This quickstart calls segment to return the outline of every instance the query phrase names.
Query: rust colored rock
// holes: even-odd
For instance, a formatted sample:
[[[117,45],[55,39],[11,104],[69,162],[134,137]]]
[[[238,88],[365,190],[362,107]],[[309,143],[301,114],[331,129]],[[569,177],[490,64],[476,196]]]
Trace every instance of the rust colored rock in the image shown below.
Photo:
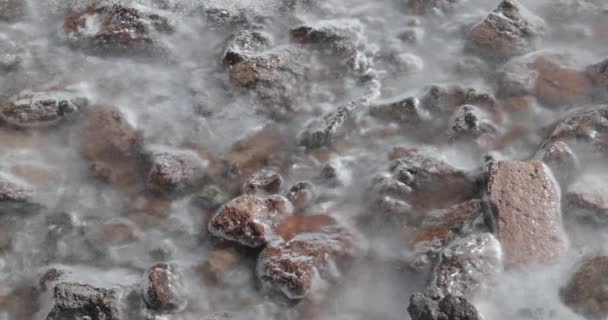
[[[543,20],[529,11],[516,0],[503,0],[496,9],[491,12],[479,23],[472,27],[468,36],[468,43],[471,49],[483,57],[492,60],[505,60],[511,57],[523,54],[533,50],[536,40],[544,34],[545,24]]]
[[[365,252],[365,247],[357,235],[338,225],[331,225],[321,228],[320,232],[301,233],[288,241],[276,241],[268,244],[258,257],[257,274],[263,285],[268,290],[282,293],[289,299],[296,300],[321,295],[335,282],[340,279],[341,275],[355,258],[359,257]]]
[[[127,220],[113,220],[106,223],[104,223],[98,231],[95,238],[98,241],[112,245],[117,244],[122,244],[131,242],[135,241],[139,239],[139,233],[137,229],[133,223]]]
[[[95,106],[86,117],[81,125],[79,133],[79,137],[82,154],[89,160],[105,162],[110,162],[139,157],[141,153],[142,140],[143,138],[141,133],[133,128],[124,115],[118,108],[114,107]]]
[[[222,57],[222,64],[227,67],[234,65],[245,60],[249,57],[264,50],[269,48],[271,46],[272,42],[269,35],[259,31],[241,30],[233,35],[228,41],[227,46]]]
[[[181,274],[176,268],[176,266],[164,263],[156,263],[145,271],[142,292],[143,298],[148,308],[158,311],[173,312],[182,310],[187,306],[187,301],[185,297],[183,280]]]
[[[69,43],[76,47],[102,54],[123,54],[132,52],[143,54],[149,54],[158,53],[161,49],[154,41],[154,33],[170,33],[174,30],[169,24],[167,19],[154,14],[144,13],[137,9],[116,4],[91,6],[81,11],[74,13],[66,18],[64,28]]]
[[[151,151],[149,156],[150,168],[148,172],[146,183],[149,189],[160,194],[180,194],[193,189],[201,184],[206,175],[206,170],[208,166],[208,161],[202,158],[195,152],[188,150],[175,150],[159,148]]]
[[[304,180],[303,182],[299,182],[292,186],[288,192],[287,197],[291,202],[296,210],[303,210],[307,208],[312,205],[316,197],[315,188],[313,184]]]
[[[608,224],[608,197],[605,197],[602,193],[586,192],[568,191],[565,196],[565,206],[569,211],[569,215],[574,217],[584,223],[596,226]]]
[[[448,86],[432,85],[424,89],[424,93],[420,99],[421,109],[429,113],[436,118],[445,118],[456,111],[458,107],[467,104],[473,105],[489,113],[492,120],[497,121],[502,120],[497,117],[498,102],[492,94],[480,91],[473,88],[463,88],[459,86]]]
[[[465,298],[460,296],[449,294],[443,294],[437,287],[429,287],[423,291],[413,294],[410,298],[410,303],[407,309],[412,320],[482,320],[474,305]]]
[[[274,194],[278,194],[281,188],[282,182],[283,184],[283,179],[279,173],[272,169],[266,169],[266,168],[258,171],[251,176],[248,179],[243,186],[243,192],[246,194],[251,194],[261,196],[265,196]]]
[[[604,284],[608,278],[608,257],[604,256],[599,256],[586,259],[577,269],[570,279],[560,290],[560,296],[565,305],[572,309],[575,312],[591,320],[596,320],[605,319],[608,314],[608,291]]]
[[[321,214],[313,214],[309,215],[297,215],[286,217],[282,223],[277,228],[277,234],[281,236],[284,240],[289,241],[299,234],[319,232],[323,229],[323,227],[335,225],[337,223],[335,219],[327,215]]]
[[[275,195],[267,198],[262,198],[252,195],[244,195],[232,200],[223,206],[211,220],[209,224],[209,231],[216,236],[228,240],[236,242],[242,245],[255,248],[262,246],[268,242],[275,234],[275,229],[286,216],[291,214],[293,209],[288,200],[280,196]]]
[[[88,106],[88,100],[75,90],[69,89],[59,89],[55,90],[36,91],[28,90],[23,91],[17,95],[11,97],[0,106],[0,116],[3,120],[12,125],[23,128],[32,127],[47,127],[69,118],[75,113]]]
[[[204,265],[205,271],[213,275],[221,274],[226,272],[234,268],[238,264],[240,259],[239,255],[235,251],[226,249],[219,249],[213,251],[209,253],[208,259]]]
[[[572,55],[557,52],[546,52],[540,51],[513,59],[499,69],[497,78],[498,94],[505,97],[528,95],[534,95],[543,103],[550,106],[568,106],[588,99],[593,89],[592,81],[576,64]]]
[[[540,264],[554,263],[565,251],[568,242],[563,231],[560,202],[559,188],[554,181],[549,169],[541,162],[537,161],[499,161],[490,165],[487,189],[488,198],[495,213],[496,220],[497,237],[503,247],[506,267],[521,267]]]

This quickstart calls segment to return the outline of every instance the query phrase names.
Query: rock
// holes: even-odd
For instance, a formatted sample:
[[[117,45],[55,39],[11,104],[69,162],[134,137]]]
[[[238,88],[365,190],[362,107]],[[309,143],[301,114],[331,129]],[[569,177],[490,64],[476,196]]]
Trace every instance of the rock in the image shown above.
[[[295,210],[301,211],[307,209],[311,205],[312,205],[316,197],[315,186],[311,183],[306,181],[302,181],[297,183],[288,190],[287,197],[294,206]]]
[[[233,269],[238,265],[241,258],[238,253],[233,250],[223,249],[218,249],[209,253],[207,260],[202,267],[204,274],[209,277],[215,278],[215,280],[228,272]]]
[[[252,56],[269,48],[272,44],[270,36],[265,33],[255,30],[240,30],[233,35],[228,41],[228,43],[222,57],[222,64],[227,67],[232,66],[247,59]]]
[[[608,257],[604,256],[598,256],[586,259],[578,267],[576,271],[565,285],[560,290],[560,296],[563,303],[577,313],[590,320],[603,319],[608,315],[607,299],[608,293],[604,284],[608,275]]]
[[[482,233],[478,234],[472,234],[466,237],[457,239],[449,244],[446,248],[441,251],[437,265],[435,266],[433,284],[444,292],[458,296],[464,296],[469,298],[473,298],[480,288],[484,287],[488,282],[492,282],[502,269],[502,253],[500,244],[496,238],[490,233]]]
[[[483,57],[492,60],[503,60],[532,51],[535,46],[535,42],[539,37],[543,36],[546,26],[543,20],[529,11],[516,0],[503,0],[496,9],[491,12],[480,22],[472,27],[468,35],[468,44],[471,49]]]
[[[174,30],[166,18],[130,7],[126,7],[119,4],[102,4],[88,7],[83,10],[75,12],[66,18],[64,25],[64,32],[66,33],[68,42],[74,47],[87,50],[97,54],[112,54],[121,55],[133,53],[145,55],[153,55],[164,54],[164,49],[154,40],[156,33],[170,33]]]
[[[244,195],[232,200],[223,206],[211,220],[209,224],[209,230],[213,235],[227,240],[234,241],[242,245],[254,248],[262,246],[268,242],[274,235],[274,230],[284,217],[291,214],[293,209],[288,200],[280,196],[274,195],[267,198],[262,198],[252,195]]]
[[[567,187],[564,191],[564,199],[563,203],[565,208],[566,217],[574,220],[585,225],[601,228],[608,222],[608,199],[605,195],[607,188],[605,182],[606,176],[597,172],[591,171],[582,174]]]
[[[430,113],[431,117],[438,119],[447,118],[456,111],[458,107],[468,104],[473,105],[489,113],[491,119],[495,121],[500,120],[498,112],[498,103],[495,97],[491,94],[479,91],[473,88],[463,88],[459,86],[449,86],[431,85],[426,88],[420,99],[420,107],[426,112]]]
[[[531,265],[553,263],[564,253],[567,245],[567,240],[564,234],[561,219],[560,197],[559,188],[554,180],[550,171],[541,161],[518,161],[497,161],[490,165],[487,186],[487,196],[494,211],[498,239],[503,247],[505,263],[506,267],[522,267]]]
[[[90,160],[110,163],[126,159],[138,158],[141,154],[143,138],[141,132],[134,129],[125,116],[118,108],[114,107],[95,106],[89,113],[80,126],[79,135],[81,150],[84,157]]]
[[[608,133],[608,105],[597,105],[597,106],[578,108],[566,114],[551,127],[547,138],[540,147],[544,148],[553,143],[559,141],[563,141],[567,143],[576,145],[579,149],[585,146],[596,152],[606,152],[606,137]]]
[[[243,193],[247,194],[251,194],[261,196],[265,196],[274,194],[278,194],[281,188],[283,181],[281,175],[272,169],[261,169],[255,173],[247,180],[243,186]]]
[[[149,160],[150,164],[146,182],[149,189],[160,194],[181,194],[189,191],[195,188],[201,184],[206,176],[206,170],[209,164],[207,160],[200,157],[196,152],[189,150],[174,150],[166,148],[156,148],[149,151]]]
[[[50,267],[41,280],[41,287],[48,297],[47,301],[49,310],[45,319],[50,320],[66,320],[97,319],[120,320],[130,319],[139,312],[136,304],[127,303],[137,287],[137,277],[128,271],[121,269],[106,272],[101,270],[86,267],[64,266]],[[129,309],[124,307],[129,304]]]
[[[465,298],[449,294],[445,295],[437,288],[430,287],[423,292],[419,292],[412,295],[410,299],[410,304],[408,307],[408,312],[412,320],[482,320],[475,307]]]
[[[608,58],[598,63],[586,67],[586,72],[587,76],[591,79],[594,85],[604,91],[608,89]]]
[[[513,59],[499,69],[497,77],[498,94],[503,97],[530,95],[534,95],[543,103],[550,106],[567,106],[588,100],[594,85],[584,71],[579,69],[571,55],[562,53],[538,51]]]
[[[325,291],[340,278],[342,274],[355,258],[360,257],[366,250],[357,235],[338,225],[325,225],[315,232],[303,232],[286,241],[279,240],[269,243],[260,254],[257,265],[257,274],[265,289],[275,292],[280,292],[288,298],[294,300],[298,300],[308,297],[314,298]],[[320,224],[314,223],[307,225],[304,229],[311,227],[316,230]],[[323,225],[326,221],[316,221]]]
[[[199,192],[194,195],[193,202],[198,206],[206,210],[211,210],[215,211],[223,204],[230,200],[230,195],[216,185],[208,184]]]
[[[178,271],[176,266],[164,263],[157,263],[148,268],[144,275],[142,294],[144,300],[148,308],[158,311],[175,312],[183,310],[187,306],[187,301],[185,297],[184,285],[181,273]]]
[[[119,244],[123,244],[136,241],[140,238],[140,233],[137,229],[135,225],[130,221],[125,219],[117,219],[115,220],[111,220],[103,224],[97,232],[95,238],[99,242],[108,244],[113,245]]]
[[[0,215],[4,214],[21,213],[29,213],[36,212],[44,207],[38,204],[34,198],[35,194],[35,190],[26,182],[10,174],[0,172]]]
[[[548,144],[538,151],[534,158],[542,161],[550,168],[562,187],[567,186],[573,179],[580,168],[580,164],[577,156],[565,141],[556,141]]]
[[[425,14],[439,11],[440,12],[450,12],[454,10],[454,8],[464,1],[456,0],[408,0],[407,3],[408,6],[411,11],[416,14]]]
[[[294,215],[285,218],[277,228],[277,233],[283,240],[288,241],[292,239],[299,234],[320,232],[324,227],[328,226],[337,225],[337,220],[328,215],[324,214],[310,214],[306,215]]]
[[[63,120],[69,119],[75,113],[88,106],[88,100],[80,94],[77,90],[71,89],[57,89],[55,90],[49,90],[39,91],[25,90],[17,95],[11,97],[4,102],[0,108],[0,118],[6,122],[17,127],[25,128],[34,127],[47,127],[58,123]]]
[[[255,93],[261,104],[259,111],[276,119],[288,119],[294,116],[300,109],[299,97],[302,89],[297,80],[301,80],[304,74],[303,61],[303,52],[295,48],[283,46],[274,48],[259,54],[250,56],[228,68],[230,80],[234,86]]]
[[[27,2],[20,0],[0,0],[0,19],[5,20],[11,21],[23,16],[25,13],[27,6]]]
[[[499,131],[498,127],[491,121],[488,114],[482,110],[472,105],[463,105],[457,109],[452,117],[448,131],[448,136],[451,141],[459,141],[471,139],[476,139],[482,136],[490,136],[492,137],[497,135]]]
[[[428,113],[421,109],[419,99],[412,97],[402,98],[389,101],[381,101],[369,107],[369,114],[374,117],[384,121],[396,122],[403,125],[412,126],[416,126],[429,118]]]

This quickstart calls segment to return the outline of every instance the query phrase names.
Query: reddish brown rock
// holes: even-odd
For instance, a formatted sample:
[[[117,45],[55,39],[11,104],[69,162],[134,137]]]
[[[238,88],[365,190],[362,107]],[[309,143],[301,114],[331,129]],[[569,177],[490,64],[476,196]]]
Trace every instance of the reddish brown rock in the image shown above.
[[[173,31],[166,18],[153,14],[143,12],[137,9],[116,4],[91,6],[81,11],[76,12],[66,18],[64,28],[69,43],[76,47],[88,50],[95,53],[109,54],[122,54],[129,53],[150,54],[159,53],[162,49],[154,41],[154,33],[169,33]]]
[[[395,101],[381,101],[374,105],[370,106],[369,111],[370,115],[383,121],[396,122],[400,124],[410,125],[414,126],[419,124],[428,118],[428,117],[420,107],[420,103],[418,99],[413,97],[409,97],[404,99],[399,99]]]
[[[148,160],[150,164],[146,182],[149,189],[160,194],[178,194],[186,192],[193,189],[201,184],[206,175],[206,170],[208,166],[208,161],[202,158],[194,152],[189,150],[175,150],[159,148],[150,152]]]
[[[241,30],[233,35],[228,41],[227,46],[222,57],[222,64],[227,67],[234,65],[245,60],[249,57],[270,47],[272,43],[269,35],[259,31]]]
[[[605,319],[608,314],[608,291],[604,284],[608,279],[608,257],[604,256],[599,256],[586,259],[577,269],[570,279],[560,290],[560,296],[565,305],[571,308],[572,310],[590,320],[596,320]]]
[[[544,148],[552,143],[559,141],[576,144],[579,148],[585,146],[591,147],[592,151],[596,151],[605,152],[608,141],[608,105],[599,105],[591,107],[578,108],[568,113],[551,127],[547,138],[540,147]]]
[[[114,220],[103,224],[96,234],[95,239],[103,243],[112,244],[110,245],[118,244],[122,244],[131,242],[135,241],[139,239],[139,232],[133,223],[127,220]]]
[[[489,113],[491,119],[496,122],[500,123],[501,119],[498,109],[498,103],[496,99],[492,94],[480,91],[473,88],[465,88],[458,86],[448,86],[432,85],[426,88],[420,100],[421,109],[424,110],[437,118],[445,118],[452,114],[461,106],[467,104],[473,105]]]
[[[276,241],[268,244],[258,257],[257,274],[263,285],[268,290],[282,293],[290,299],[297,300],[309,297],[313,298],[324,293],[331,285],[340,279],[341,275],[355,258],[359,257],[364,253],[365,249],[358,237],[346,229],[336,225],[330,225],[321,228],[320,232],[300,233],[288,241]]]
[[[567,244],[562,225],[559,188],[553,179],[549,170],[542,162],[536,161],[499,161],[490,165],[487,187],[488,198],[496,216],[497,237],[503,246],[505,263],[509,267],[520,267],[539,264],[554,263],[564,252]]]
[[[410,303],[407,310],[412,320],[480,320],[482,319],[474,305],[465,298],[461,296],[450,294],[444,294],[437,288],[431,286],[423,291],[413,294],[410,298]]]
[[[291,240],[297,235],[303,233],[309,233],[320,232],[323,227],[334,225],[337,223],[335,219],[325,214],[311,214],[307,215],[296,215],[287,217],[277,228],[277,234],[287,241]]]
[[[265,196],[273,194],[278,194],[281,188],[283,181],[281,175],[272,169],[261,169],[255,173],[247,180],[243,186],[243,193],[247,194],[251,194],[261,196]]]
[[[530,12],[516,0],[503,0],[496,9],[487,16],[479,23],[472,27],[468,36],[468,41],[470,48],[481,56],[493,60],[505,60],[516,55],[520,55],[533,50],[536,40],[544,34],[545,24],[543,20],[539,17]]]
[[[187,303],[185,296],[183,280],[181,273],[177,270],[176,266],[164,263],[156,263],[145,271],[142,292],[143,298],[148,308],[158,311],[173,312],[182,310],[186,307]]]
[[[203,270],[208,276],[212,276],[216,277],[221,274],[225,273],[231,270],[236,266],[237,266],[240,260],[240,256],[234,250],[224,249],[218,249],[209,253],[208,259],[203,266]]]
[[[562,186],[568,185],[573,179],[580,168],[580,164],[577,156],[565,141],[556,141],[546,145],[536,153],[535,159],[543,161],[552,171]]]
[[[216,236],[227,240],[234,241],[242,245],[250,247],[260,247],[267,243],[275,234],[275,229],[286,216],[291,214],[293,209],[288,200],[280,196],[275,195],[267,198],[262,198],[252,195],[244,195],[232,200],[222,207],[209,223],[209,231]]]
[[[25,90],[18,94],[7,99],[0,107],[0,118],[10,124],[19,127],[47,127],[69,118],[82,109],[87,107],[89,101],[75,89],[51,89],[38,91]]]

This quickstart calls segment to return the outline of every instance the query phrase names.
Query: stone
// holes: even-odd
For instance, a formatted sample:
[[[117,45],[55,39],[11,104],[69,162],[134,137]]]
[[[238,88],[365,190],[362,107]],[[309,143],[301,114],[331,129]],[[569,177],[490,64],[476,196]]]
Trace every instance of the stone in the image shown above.
[[[608,257],[604,256],[595,256],[584,260],[577,268],[566,284],[560,290],[560,297],[564,304],[578,314],[583,316],[588,319],[593,320],[605,319],[608,314],[608,292],[605,286],[603,285],[606,281],[608,274]]]
[[[299,300],[309,297],[314,299],[322,295],[332,284],[339,280],[353,260],[362,255],[366,250],[359,237],[342,226],[329,224],[322,227],[317,232],[304,232],[296,235],[288,241],[279,240],[269,243],[259,255],[256,269],[257,274],[264,288],[269,291],[281,293],[291,300]],[[319,225],[314,223],[313,229],[317,229]],[[320,221],[321,226],[328,221]],[[308,225],[305,229],[312,226]]]
[[[177,312],[183,310],[187,304],[187,300],[185,296],[185,288],[181,273],[175,265],[164,263],[156,263],[148,268],[144,275],[142,290],[142,296],[148,308],[158,311],[173,312]]]
[[[243,186],[243,194],[251,194],[261,196],[266,196],[274,194],[278,194],[281,188],[283,181],[283,179],[279,173],[272,169],[265,168],[258,171],[251,176],[248,179]]]
[[[236,242],[241,245],[254,248],[264,246],[274,235],[274,231],[276,227],[286,216],[291,214],[293,209],[288,200],[280,196],[276,195],[270,196],[266,198],[262,198],[252,195],[244,195],[230,201],[221,208],[211,220],[209,224],[209,231],[217,237]]]
[[[564,187],[571,183],[575,176],[580,171],[580,163],[578,158],[574,152],[565,141],[555,141],[546,145],[536,153],[534,159],[543,161],[551,170],[562,187]]]
[[[192,190],[201,185],[206,175],[207,168],[209,163],[206,159],[202,159],[196,152],[189,150],[175,150],[168,148],[157,148],[150,150],[148,159],[150,168],[147,175],[146,184],[151,191],[161,194],[181,194]]]
[[[314,185],[312,183],[305,181],[301,181],[293,185],[289,190],[287,194],[287,198],[294,206],[295,210],[301,211],[306,209],[313,204],[316,198],[316,193]]]
[[[425,88],[420,100],[420,108],[431,115],[435,119],[447,118],[457,110],[461,105],[473,105],[485,111],[490,115],[490,119],[495,121],[500,120],[498,117],[498,103],[496,99],[492,94],[481,91],[474,88],[465,88],[458,86],[452,86],[432,85]]]
[[[0,215],[5,214],[20,213],[20,214],[37,212],[39,210],[44,207],[35,200],[35,190],[31,185],[19,178],[10,174],[0,172]]]
[[[156,14],[142,12],[141,10],[119,4],[101,4],[87,7],[83,10],[75,12],[67,17],[63,27],[69,43],[74,47],[98,54],[124,55],[133,53],[147,55],[164,54],[164,50],[155,40],[156,33],[167,34],[173,32],[173,28],[169,23],[167,19]]]
[[[410,298],[410,303],[407,309],[412,320],[480,320],[482,319],[474,306],[466,298],[449,294],[445,295],[437,288],[430,287],[423,291],[413,294]]]
[[[89,100],[76,90],[67,88],[63,89],[59,88],[55,90],[41,90],[37,91],[29,90],[25,90],[18,94],[7,99],[0,108],[0,118],[9,124],[20,128],[41,127],[48,127],[73,117],[74,114],[87,107]]]
[[[527,161],[510,160],[494,162],[490,164],[486,189],[488,200],[494,212],[497,236],[503,247],[505,267],[523,267],[533,265],[555,263],[565,251],[567,246],[567,240],[563,231],[560,200],[560,190],[550,171],[542,162],[533,160]]]
[[[498,127],[491,121],[489,116],[487,113],[473,105],[463,105],[457,109],[451,119],[447,135],[451,141],[459,141],[472,139],[476,139],[483,135],[496,136],[499,132]]]
[[[605,183],[606,175],[598,172],[591,171],[585,172],[578,176],[564,191],[564,206],[565,217],[573,220],[584,225],[600,228],[608,223],[608,197],[605,196],[605,191],[608,189]]]
[[[567,113],[559,120],[549,128],[549,133],[547,139],[542,143],[541,148],[544,148],[552,143],[559,141],[563,141],[569,144],[576,144],[578,148],[587,147],[590,151],[603,153],[606,149],[606,144],[608,132],[608,105],[596,105],[593,106],[575,109]]]
[[[409,97],[405,98],[401,98],[388,101],[381,101],[369,107],[369,114],[378,119],[385,121],[396,122],[403,125],[415,126],[429,118],[429,115],[420,108],[420,103],[418,99],[413,97]]]
[[[585,101],[590,97],[593,87],[593,83],[583,70],[578,67],[574,57],[569,53],[538,51],[511,60],[498,70],[497,80],[498,94],[503,97],[534,95],[544,104],[555,107],[568,106]]]
[[[608,58],[598,63],[587,66],[585,70],[587,75],[591,80],[596,87],[603,91],[608,90]]]
[[[199,192],[194,195],[192,202],[203,209],[215,211],[222,205],[230,200],[230,195],[220,187],[212,184],[208,184]]]
[[[235,33],[228,41],[227,45],[222,57],[222,64],[227,67],[232,66],[247,59],[249,57],[270,48],[272,44],[271,37],[267,34],[257,30],[240,30]]]
[[[546,27],[545,23],[542,19],[531,12],[515,0],[503,0],[496,9],[491,12],[480,22],[472,27],[468,35],[468,44],[471,50],[477,53],[481,56],[490,60],[503,60],[532,51],[534,49],[536,40],[544,35]]]
[[[472,234],[463,238],[456,239],[440,252],[438,262],[434,269],[434,278],[431,283],[440,289],[445,293],[472,298],[483,288],[495,281],[496,276],[502,271],[502,253],[500,244],[496,238],[490,233],[481,233],[477,234]]]
[[[96,233],[95,239],[100,242],[112,245],[123,244],[133,242],[139,240],[140,238],[139,230],[136,227],[131,221],[124,219],[113,219],[103,224],[100,228]]]
[[[92,319],[123,320],[129,319],[138,312],[137,304],[129,304],[129,309],[125,308],[130,295],[134,293],[138,285],[137,277],[129,271],[122,269],[107,271],[86,267],[74,266],[54,266],[45,271],[40,283],[43,293],[49,297],[45,300],[47,304],[42,310],[49,310],[46,314],[45,320],[69,320]]]

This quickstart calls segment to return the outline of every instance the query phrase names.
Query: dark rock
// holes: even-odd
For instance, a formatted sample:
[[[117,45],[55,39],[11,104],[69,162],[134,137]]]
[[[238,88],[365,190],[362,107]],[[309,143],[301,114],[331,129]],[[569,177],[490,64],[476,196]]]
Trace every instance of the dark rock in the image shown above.
[[[143,12],[137,9],[117,4],[91,6],[81,11],[76,12],[66,18],[64,28],[69,43],[75,47],[87,50],[97,54],[117,54],[121,55],[132,53],[147,55],[165,54],[164,50],[154,39],[155,33],[170,33],[174,30],[166,18],[153,14]]]
[[[588,226],[596,227],[600,228],[608,223],[608,199],[605,195],[606,186],[605,181],[605,176],[594,172],[581,174],[565,191],[563,203],[565,207],[565,213],[566,217]]]
[[[434,278],[432,283],[444,292],[459,296],[464,296],[472,299],[479,291],[479,289],[492,282],[502,269],[502,254],[500,244],[496,238],[490,233],[481,233],[479,234],[472,234],[466,237],[457,239],[452,242],[444,249],[440,252],[438,262],[434,270]]]
[[[445,295],[437,288],[430,287],[423,292],[416,293],[411,296],[408,308],[408,312],[412,320],[480,320],[482,319],[473,305],[465,298],[449,294]]]
[[[472,105],[463,105],[457,109],[452,117],[448,131],[448,136],[451,141],[473,140],[478,138],[483,135],[492,137],[497,135],[499,130],[497,126],[491,121],[488,114],[482,110]]]
[[[369,111],[370,115],[384,121],[396,122],[402,124],[414,126],[419,124],[430,117],[420,107],[419,99],[412,97],[407,97],[407,98],[394,101],[381,102],[374,105],[370,106]]]
[[[176,266],[164,263],[156,263],[145,271],[142,292],[143,298],[148,308],[158,311],[174,312],[182,310],[186,307],[187,301],[185,297],[183,280],[181,275]]]
[[[278,194],[281,188],[283,181],[281,175],[272,169],[261,169],[252,175],[245,183],[243,187],[243,191],[245,194],[249,194],[261,196],[265,196],[274,194]]]
[[[492,60],[505,60],[514,56],[523,54],[533,50],[536,39],[544,34],[545,24],[543,20],[539,17],[530,12],[516,0],[503,0],[496,9],[487,16],[479,23],[472,27],[468,36],[468,43],[470,48],[485,58]]]
[[[75,90],[69,89],[58,89],[56,90],[34,91],[26,90],[10,98],[2,104],[0,112],[0,117],[9,124],[19,127],[44,127],[56,124],[60,121],[68,118],[88,105],[88,100]]]
[[[608,314],[608,293],[607,288],[603,285],[606,281],[608,276],[608,257],[604,256],[598,256],[584,260],[569,280],[560,290],[560,296],[563,303],[577,313],[591,320],[597,320],[604,319]]]
[[[234,241],[242,245],[250,247],[260,247],[267,243],[274,235],[274,230],[284,217],[291,214],[293,209],[288,200],[280,196],[274,195],[267,198],[262,198],[252,195],[244,195],[232,200],[222,207],[209,223],[209,231],[216,236],[228,240]]]
[[[312,205],[316,197],[315,187],[312,183],[305,181],[299,182],[290,188],[287,194],[287,197],[294,206],[295,209],[299,211],[307,209],[311,205]]]
[[[491,94],[479,91],[473,88],[463,88],[459,86],[449,86],[431,85],[426,88],[420,99],[420,108],[426,112],[430,113],[433,118],[440,119],[444,119],[448,117],[456,111],[458,107],[468,104],[473,105],[489,113],[491,119],[495,121],[499,120],[498,109],[498,103],[495,97]]]
[[[553,263],[565,252],[567,242],[562,225],[559,188],[554,180],[550,171],[541,161],[514,161],[499,161],[490,165],[487,192],[488,198],[496,216],[497,237],[501,243],[504,251],[505,265],[509,267],[521,267],[531,265]]]
[[[180,194],[192,190],[201,184],[206,176],[206,170],[208,166],[208,161],[201,158],[198,154],[193,151],[187,150],[173,150],[160,148],[151,151],[149,155],[150,169],[147,176],[147,185],[150,190],[163,194]]]
[[[234,34],[228,41],[228,43],[222,57],[222,64],[227,67],[232,66],[247,59],[248,58],[270,47],[272,43],[270,37],[266,34],[260,31],[241,30]]]
[[[332,219],[315,219],[314,223],[298,224],[304,232],[296,235],[288,241],[277,240],[268,244],[258,258],[257,273],[264,287],[271,291],[283,293],[288,299],[297,300],[311,296],[322,295],[332,284],[339,280],[341,275],[355,258],[359,257],[364,253],[365,249],[358,236],[343,227],[331,223]],[[307,230],[316,230],[311,232]]]

